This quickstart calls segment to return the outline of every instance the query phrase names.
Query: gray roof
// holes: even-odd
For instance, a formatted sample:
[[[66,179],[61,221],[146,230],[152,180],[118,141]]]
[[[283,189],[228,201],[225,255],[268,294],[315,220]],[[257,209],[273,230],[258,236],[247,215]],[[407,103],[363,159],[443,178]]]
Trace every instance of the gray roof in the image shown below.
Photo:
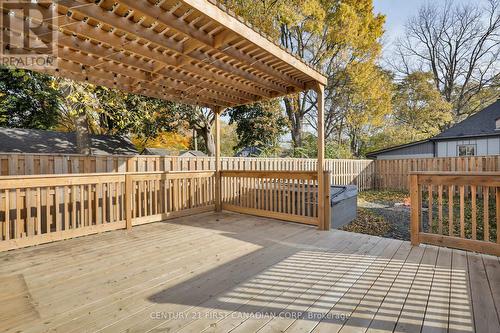
[[[500,136],[500,130],[496,130],[496,120],[500,118],[500,99],[495,102],[484,109],[478,112],[459,123],[453,126],[432,138],[391,147],[371,152],[367,154],[367,157],[373,158],[380,154],[389,152],[417,145],[427,145],[429,142],[450,139],[483,136]]]
[[[151,155],[168,156],[172,156],[176,155],[176,152],[173,151],[168,149],[162,148],[154,148],[146,147],[142,153],[142,154],[147,155]]]
[[[192,157],[190,156],[199,157],[205,157],[207,156],[204,152],[196,150],[188,150],[184,151],[181,151],[179,155],[179,156],[184,157]]]
[[[11,153],[35,153],[58,154],[77,154],[76,141],[76,135],[73,131],[72,133],[39,130],[11,128],[0,128],[0,152]],[[137,150],[128,138],[118,136],[92,135],[90,136],[92,152],[93,155],[133,155],[138,154]]]
[[[484,136],[493,135],[500,135],[500,131],[496,130],[496,126],[495,124],[496,120],[500,118],[500,99],[494,103],[482,110],[472,115],[466,119],[432,138],[434,140],[462,137]]]

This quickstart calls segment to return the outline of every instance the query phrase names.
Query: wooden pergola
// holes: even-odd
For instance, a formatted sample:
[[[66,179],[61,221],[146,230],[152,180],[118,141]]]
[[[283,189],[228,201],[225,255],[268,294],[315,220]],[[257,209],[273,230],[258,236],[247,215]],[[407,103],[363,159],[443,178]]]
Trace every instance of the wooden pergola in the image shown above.
[[[241,19],[214,1],[198,0],[41,0],[35,3],[28,1],[22,5],[26,10],[19,15],[19,1],[2,1],[2,27],[1,46],[3,55],[19,55],[20,45],[12,45],[12,36],[21,41],[25,52],[37,52],[28,46],[39,40],[52,46],[57,61],[55,67],[20,66],[54,75],[152,97],[210,108],[215,113],[216,173],[220,172],[220,114],[226,108],[274,98],[312,89],[318,94],[318,162],[317,166],[318,188],[318,216],[320,228],[326,228],[324,221],[325,190],[324,181],[324,88],[327,83],[327,78],[304,62],[273,42]],[[220,199],[220,180],[216,185],[217,210],[221,208]],[[27,21],[31,29],[26,30]]]

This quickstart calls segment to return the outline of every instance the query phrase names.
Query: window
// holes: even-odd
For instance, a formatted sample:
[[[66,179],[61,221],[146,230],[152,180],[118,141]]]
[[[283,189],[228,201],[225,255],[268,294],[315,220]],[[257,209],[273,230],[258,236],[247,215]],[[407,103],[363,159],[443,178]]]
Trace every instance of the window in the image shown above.
[[[497,118],[495,122],[496,128],[496,130],[500,130],[500,118],[499,118],[498,119]]]
[[[473,156],[475,155],[476,145],[472,144],[464,144],[462,145],[458,145],[458,156]]]

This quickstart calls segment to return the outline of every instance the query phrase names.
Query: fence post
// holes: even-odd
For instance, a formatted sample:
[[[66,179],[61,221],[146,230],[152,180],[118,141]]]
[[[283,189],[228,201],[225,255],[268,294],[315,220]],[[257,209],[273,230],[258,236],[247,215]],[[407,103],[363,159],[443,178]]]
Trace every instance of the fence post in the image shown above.
[[[325,171],[324,174],[324,198],[322,198],[324,201],[324,216],[322,230],[330,230],[331,220],[331,200],[330,191],[331,175],[330,171]]]
[[[133,189],[133,185],[132,176],[130,173],[126,173],[125,176],[125,191],[124,195],[125,205],[126,227],[127,230],[130,230],[132,227],[132,209]]]
[[[419,187],[418,182],[418,174],[410,174],[409,178],[410,188],[410,196],[411,222],[410,224],[411,242],[412,245],[417,246],[420,244],[419,238],[420,228],[421,204],[421,199]]]

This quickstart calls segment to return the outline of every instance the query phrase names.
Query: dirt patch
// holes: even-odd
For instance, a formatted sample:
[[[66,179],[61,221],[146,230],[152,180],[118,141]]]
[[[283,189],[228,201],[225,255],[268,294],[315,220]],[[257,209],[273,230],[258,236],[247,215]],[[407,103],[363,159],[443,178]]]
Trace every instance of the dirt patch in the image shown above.
[[[379,236],[404,240],[410,240],[409,223],[410,225],[410,208],[406,204],[409,193],[400,191],[365,191],[358,194],[358,218],[343,228],[343,230]]]
[[[347,231],[366,234],[379,236],[387,233],[391,227],[389,223],[387,223],[383,217],[373,213],[368,209],[362,208],[358,208],[357,218],[346,226],[342,227],[342,230]]]

